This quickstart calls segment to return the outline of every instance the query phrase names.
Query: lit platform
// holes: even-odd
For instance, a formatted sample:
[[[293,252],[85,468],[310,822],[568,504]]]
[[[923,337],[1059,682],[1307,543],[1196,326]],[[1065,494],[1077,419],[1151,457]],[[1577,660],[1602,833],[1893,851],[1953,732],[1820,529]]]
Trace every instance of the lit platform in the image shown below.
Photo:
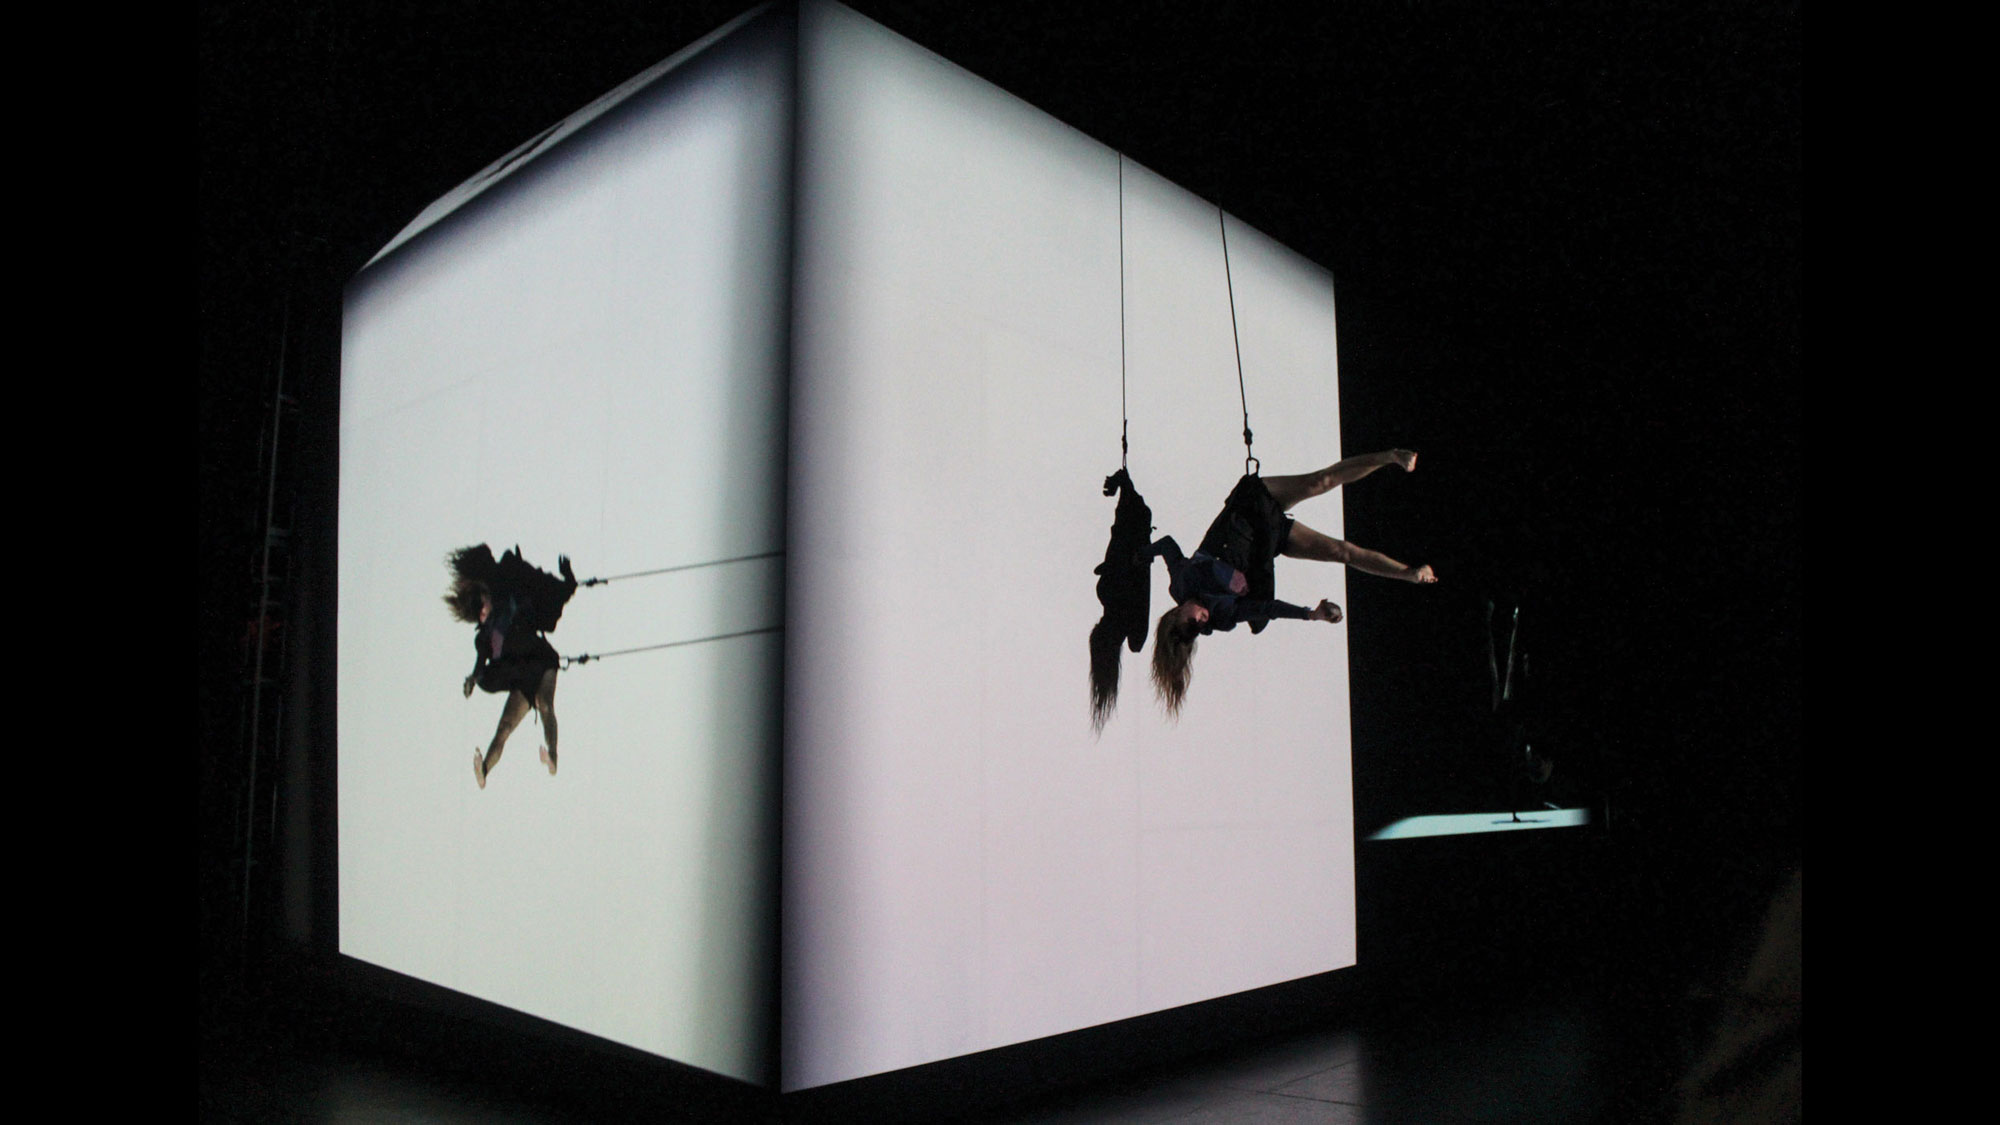
[[[1586,808],[1523,811],[1517,821],[1512,813],[1506,811],[1432,815],[1409,817],[1393,822],[1369,836],[1369,840],[1377,840],[1583,826],[1591,822],[1590,810]]]

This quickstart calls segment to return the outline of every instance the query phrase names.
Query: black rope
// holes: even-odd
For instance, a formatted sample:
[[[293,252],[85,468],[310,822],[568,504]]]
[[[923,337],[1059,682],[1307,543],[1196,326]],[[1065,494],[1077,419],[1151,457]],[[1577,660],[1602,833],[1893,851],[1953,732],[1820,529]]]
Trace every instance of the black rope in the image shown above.
[[[1126,270],[1123,231],[1123,205],[1124,201],[1122,181],[1123,159],[1122,151],[1118,155],[1118,206],[1119,228],[1121,339],[1121,469],[1126,469],[1129,452],[1129,414],[1126,397],[1126,307],[1125,274]]]
[[[773,551],[759,554],[661,568],[606,577],[595,577],[582,581],[579,585],[583,587],[590,587],[619,580],[694,569],[752,560],[782,556],[784,551]]]
[[[567,671],[571,666],[634,653],[684,646],[764,633],[782,631],[783,626],[779,625],[724,634],[645,646],[603,653],[560,657],[560,667]]]
[[[1218,220],[1222,235],[1222,244],[1225,261],[1225,278],[1228,285],[1232,327],[1232,338],[1234,343],[1239,380],[1239,394],[1242,404],[1244,429],[1243,436],[1246,447],[1246,474],[1250,474],[1253,463],[1261,471],[1261,464],[1252,453],[1252,435],[1247,414],[1247,394],[1245,390],[1236,313],[1233,297],[1233,276],[1230,269],[1227,246],[1226,221],[1222,210],[1218,205]]]

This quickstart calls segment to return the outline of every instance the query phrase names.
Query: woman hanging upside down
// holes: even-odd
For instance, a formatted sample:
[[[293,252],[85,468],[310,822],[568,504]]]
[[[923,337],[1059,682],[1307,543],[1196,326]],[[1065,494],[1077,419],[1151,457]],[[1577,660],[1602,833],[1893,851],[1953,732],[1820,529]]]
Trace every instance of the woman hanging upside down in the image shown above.
[[[552,776],[557,772],[557,725],[554,700],[560,657],[543,634],[557,627],[563,609],[578,585],[566,555],[559,557],[560,579],[525,562],[517,548],[506,552],[497,562],[485,544],[453,551],[447,558],[455,579],[445,600],[456,619],[478,626],[475,636],[476,664],[463,683],[463,694],[469,698],[475,686],[489,693],[503,693],[508,697],[493,738],[483,753],[475,747],[474,774],[481,789],[500,758],[507,739],[532,707],[540,718],[545,740],[539,757]]]
[[[1434,583],[1437,579],[1430,565],[1411,567],[1376,552],[1320,533],[1284,514],[1293,506],[1392,464],[1413,472],[1418,454],[1403,449],[1348,458],[1315,473],[1264,478],[1252,473],[1241,478],[1192,557],[1185,556],[1170,536],[1152,543],[1152,554],[1166,558],[1170,576],[1169,593],[1177,605],[1157,619],[1152,673],[1156,690],[1170,715],[1177,717],[1187,692],[1197,637],[1245,622],[1258,634],[1275,617],[1339,623],[1344,611],[1326,599],[1310,610],[1274,599],[1276,556],[1341,563],[1374,575],[1418,583]]]

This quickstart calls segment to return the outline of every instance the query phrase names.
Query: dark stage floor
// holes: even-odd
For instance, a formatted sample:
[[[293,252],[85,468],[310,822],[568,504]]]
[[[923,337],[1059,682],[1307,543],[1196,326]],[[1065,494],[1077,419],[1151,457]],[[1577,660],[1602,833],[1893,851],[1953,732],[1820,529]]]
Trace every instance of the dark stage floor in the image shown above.
[[[839,1110],[840,1120],[941,1119],[1041,1125],[1171,1122],[1635,1122],[1672,1119],[1678,1107],[1676,1086],[1710,1040],[1721,1006],[1712,987],[1699,983],[1632,985],[1600,977],[1489,988],[1482,996],[1462,990],[1433,990],[1426,996],[1358,1002],[1287,1033],[1010,1104],[997,1104],[977,1088],[941,1118],[934,1104],[914,1113],[891,1098]],[[212,1036],[203,1049],[202,1118],[209,1121],[555,1123],[664,1119],[826,1121],[830,1114],[794,1099],[753,1099],[741,1109],[689,1108],[685,1116],[655,1102],[635,1110],[628,1091],[552,1092],[523,1073],[499,1073],[488,1083],[459,1070],[339,1044],[338,1037],[273,1030]]]

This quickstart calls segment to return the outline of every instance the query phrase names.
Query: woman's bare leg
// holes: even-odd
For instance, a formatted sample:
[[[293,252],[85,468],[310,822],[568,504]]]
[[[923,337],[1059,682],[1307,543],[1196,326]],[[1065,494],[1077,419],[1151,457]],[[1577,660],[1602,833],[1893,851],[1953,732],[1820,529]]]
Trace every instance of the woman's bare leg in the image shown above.
[[[551,669],[545,672],[540,682],[534,704],[543,727],[544,743],[540,751],[540,759],[553,776],[557,771],[557,722],[554,705],[557,670]]]
[[[1378,552],[1327,536],[1295,520],[1283,552],[1284,556],[1307,560],[1340,563],[1376,576],[1418,583],[1431,583],[1437,580],[1430,565],[1410,567]]]
[[[483,756],[475,750],[475,776],[480,788],[484,789],[487,776],[500,760],[506,740],[530,710],[531,704],[526,696],[516,690],[510,691],[492,741]]]
[[[1418,454],[1405,450],[1388,450],[1344,459],[1317,472],[1290,476],[1267,476],[1262,479],[1282,510],[1288,510],[1298,503],[1325,493],[1340,485],[1361,479],[1379,468],[1393,464],[1402,466],[1407,471],[1413,471]]]

